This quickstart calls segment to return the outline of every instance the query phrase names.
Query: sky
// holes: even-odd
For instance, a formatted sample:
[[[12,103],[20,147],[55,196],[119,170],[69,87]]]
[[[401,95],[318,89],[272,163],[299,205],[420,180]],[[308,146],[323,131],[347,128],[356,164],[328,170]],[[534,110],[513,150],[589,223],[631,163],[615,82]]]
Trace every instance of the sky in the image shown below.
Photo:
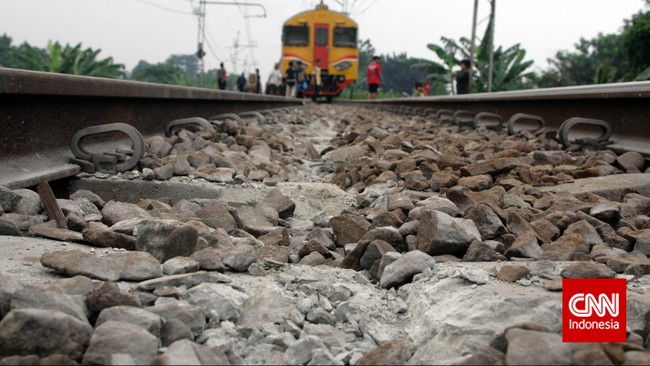
[[[0,0],[0,33],[11,37],[15,46],[25,42],[38,47],[45,47],[50,40],[102,50],[98,58],[113,57],[115,63],[123,63],[129,72],[142,60],[153,64],[163,62],[172,54],[193,54],[197,51],[198,23],[194,10],[198,7],[198,0]],[[581,37],[591,39],[599,34],[620,33],[626,19],[644,9],[644,0],[497,0],[496,5],[495,43],[507,47],[519,43],[527,52],[526,60],[534,60],[533,71],[548,69],[547,58],[553,57],[559,50],[572,51]],[[471,36],[474,0],[325,0],[330,9],[341,11],[342,2],[346,1],[352,18],[359,23],[359,39],[370,39],[379,54],[405,53],[409,56],[436,60],[436,55],[425,46],[430,43],[440,43],[441,36],[456,39]],[[206,10],[206,69],[216,68],[222,61],[230,72],[251,71],[258,66],[264,78],[281,56],[281,31],[283,22],[296,13],[314,8],[319,0],[223,0],[219,2],[260,4],[255,6],[208,4]],[[477,36],[483,36],[490,9],[490,0],[479,0]]]

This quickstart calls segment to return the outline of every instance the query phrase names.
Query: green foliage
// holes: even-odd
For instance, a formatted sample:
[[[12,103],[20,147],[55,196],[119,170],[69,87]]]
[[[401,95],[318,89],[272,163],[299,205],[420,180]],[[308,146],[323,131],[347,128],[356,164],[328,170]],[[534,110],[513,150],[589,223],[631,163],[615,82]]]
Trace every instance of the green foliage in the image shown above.
[[[422,60],[411,67],[429,72],[429,78],[432,82],[432,89],[441,94],[448,94],[448,90],[453,90],[453,70],[459,64],[461,60],[470,58],[471,41],[466,38],[462,38],[457,42],[451,38],[441,37],[441,44],[427,44],[428,48],[435,53],[440,62],[429,60]],[[493,82],[492,91],[498,91],[515,90],[531,88],[534,84],[535,76],[533,72],[526,72],[532,66],[533,60],[525,61],[526,52],[518,43],[505,49],[501,46],[495,48],[493,54]],[[486,30],[482,42],[477,46],[476,51],[474,81],[472,85],[472,92],[487,92],[488,78],[490,40],[492,23],[490,22]]]
[[[94,50],[90,48],[82,50],[81,42],[73,47],[67,44],[63,47],[59,42],[50,42],[45,50],[32,46],[26,42],[16,48],[10,47],[11,61],[13,67],[30,70],[88,76],[112,78],[119,78],[124,76],[124,65],[113,63],[112,56],[98,61],[97,57],[102,50]]]
[[[13,52],[13,47],[11,46],[12,40],[10,37],[4,34],[0,38],[0,65],[7,67],[14,68],[16,67]]]
[[[426,72],[412,68],[411,65],[417,62],[417,59],[409,58],[406,53],[394,54],[387,55],[379,55],[383,73],[383,79],[380,88],[382,92],[378,93],[378,97],[401,96],[405,93],[411,95],[415,81],[421,81],[427,76]],[[372,57],[376,55],[376,50],[372,45],[370,40],[359,41],[359,68],[358,79],[354,86],[355,90],[354,94],[367,96],[366,71],[367,65],[372,61]],[[341,95],[349,98],[349,92],[344,91]],[[358,99],[355,95],[354,99]]]
[[[143,61],[142,60],[134,70],[131,76],[133,80],[164,84],[190,86],[190,83],[186,73],[179,67],[170,63],[161,63],[154,65],[150,65]]]
[[[609,83],[621,80],[623,67],[622,61],[623,53],[621,46],[621,36],[614,34],[605,35],[601,33],[595,38],[588,40],[581,38],[579,42],[575,44],[576,52],[558,51],[554,58],[548,60],[551,68],[543,72],[538,82],[539,86],[544,87],[587,85],[597,83]]]
[[[626,68],[625,77],[626,80],[634,80],[650,66],[650,11],[643,13],[641,12],[633,16],[631,20],[626,22],[622,35],[623,60]]]

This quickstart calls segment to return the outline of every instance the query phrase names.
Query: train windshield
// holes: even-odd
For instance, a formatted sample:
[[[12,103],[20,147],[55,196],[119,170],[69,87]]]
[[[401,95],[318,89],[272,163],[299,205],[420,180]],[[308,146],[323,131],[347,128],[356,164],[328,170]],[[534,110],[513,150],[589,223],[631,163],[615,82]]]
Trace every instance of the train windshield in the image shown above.
[[[285,26],[283,29],[283,44],[286,46],[307,46],[309,43],[309,30],[306,25],[304,26]]]
[[[353,48],[357,46],[357,29],[348,27],[338,27],[338,26],[334,28],[334,45],[337,47],[353,47]]]

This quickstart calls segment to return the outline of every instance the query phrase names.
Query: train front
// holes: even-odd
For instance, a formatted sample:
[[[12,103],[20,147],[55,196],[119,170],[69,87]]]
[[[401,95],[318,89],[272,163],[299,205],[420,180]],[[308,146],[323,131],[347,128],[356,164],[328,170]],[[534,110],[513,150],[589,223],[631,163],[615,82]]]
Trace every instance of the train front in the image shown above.
[[[295,15],[284,23],[282,39],[283,45],[282,70],[286,71],[291,61],[302,61],[306,66],[306,74],[311,75],[316,60],[321,59],[320,66],[322,70],[322,85],[318,95],[325,97],[329,100],[338,95],[349,85],[356,81],[359,68],[357,39],[358,27],[357,23],[345,15],[328,9],[327,5],[319,4],[314,11],[308,11]],[[311,82],[306,94],[310,97],[314,92],[314,86]]]

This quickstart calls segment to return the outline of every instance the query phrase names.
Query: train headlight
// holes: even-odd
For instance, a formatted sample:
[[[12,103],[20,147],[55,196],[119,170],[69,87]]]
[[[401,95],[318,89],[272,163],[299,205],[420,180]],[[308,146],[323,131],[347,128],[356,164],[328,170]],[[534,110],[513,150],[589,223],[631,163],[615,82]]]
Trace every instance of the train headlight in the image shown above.
[[[347,60],[336,65],[335,68],[338,71],[342,71],[347,69],[351,67],[353,65],[349,62]]]

